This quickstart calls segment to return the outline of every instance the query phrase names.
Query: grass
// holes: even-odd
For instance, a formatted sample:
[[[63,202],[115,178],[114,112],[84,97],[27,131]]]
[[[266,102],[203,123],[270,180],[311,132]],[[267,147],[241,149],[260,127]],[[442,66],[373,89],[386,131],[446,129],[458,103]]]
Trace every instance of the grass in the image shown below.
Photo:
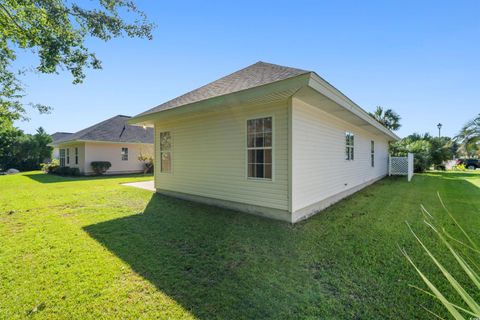
[[[454,262],[424,223],[420,208],[421,203],[431,212],[443,212],[436,194],[438,190],[451,212],[472,238],[480,239],[480,176],[479,172],[453,173],[434,172],[415,176],[411,184],[400,178],[384,179],[304,222],[293,225],[170,198],[119,184],[148,179],[142,176],[133,177],[63,178],[32,172],[26,174],[0,177],[0,318],[144,318],[255,319],[318,318],[361,319],[381,318],[428,319],[432,317],[422,306],[446,317],[446,312],[440,303],[408,285],[426,287],[400,251],[399,246],[406,249],[417,265],[449,297],[455,300],[454,294],[407,228],[406,220],[435,255],[455,273]],[[435,220],[453,235],[461,234],[446,216],[438,215]]]

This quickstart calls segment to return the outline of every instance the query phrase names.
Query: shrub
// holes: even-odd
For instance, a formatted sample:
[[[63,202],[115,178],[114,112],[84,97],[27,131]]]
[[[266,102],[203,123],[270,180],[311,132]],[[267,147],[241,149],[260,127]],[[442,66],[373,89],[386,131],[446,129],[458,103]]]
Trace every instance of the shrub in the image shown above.
[[[98,175],[104,174],[111,166],[111,163],[107,161],[92,161],[91,164],[93,171]]]
[[[465,164],[461,163],[462,164],[459,164],[453,167],[453,170],[464,171],[466,170],[466,168]]]
[[[54,171],[53,169],[52,173],[63,176],[79,176],[80,174],[79,168],[68,167],[68,166],[66,167],[57,167]]]
[[[142,162],[143,162],[144,170],[144,174],[151,173],[152,173],[154,168],[154,164],[153,157],[147,154],[140,153],[140,154],[137,159]]]
[[[41,166],[42,171],[46,173],[53,173],[56,169],[60,167],[60,163],[58,159],[53,159],[51,162],[47,163],[42,163]]]

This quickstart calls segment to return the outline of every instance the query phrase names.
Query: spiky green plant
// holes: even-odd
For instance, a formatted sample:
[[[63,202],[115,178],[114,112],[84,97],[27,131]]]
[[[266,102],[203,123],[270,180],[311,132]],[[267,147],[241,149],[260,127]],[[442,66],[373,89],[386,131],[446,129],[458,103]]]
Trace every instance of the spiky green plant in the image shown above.
[[[463,308],[450,300],[432,283],[427,275],[421,271],[414,261],[403,248],[399,249],[413,267],[427,286],[430,292],[415,286],[411,286],[418,290],[441,302],[454,319],[466,319],[465,316],[469,319],[480,319],[480,305],[470,293],[462,286],[445,266],[432,253],[413,230],[407,221],[408,228],[431,260],[441,272],[445,279],[464,304]],[[424,216],[424,222],[434,233],[445,246],[454,258],[471,283],[473,288],[480,291],[480,254],[479,245],[468,234],[457,221],[445,205],[438,193],[437,193],[440,203],[447,214],[453,222],[459,229],[465,238],[465,242],[452,236],[443,228],[437,228],[434,224],[434,218],[426,209],[422,204],[421,209]],[[431,314],[441,319],[440,316],[427,309]],[[456,276],[464,278],[464,274]]]

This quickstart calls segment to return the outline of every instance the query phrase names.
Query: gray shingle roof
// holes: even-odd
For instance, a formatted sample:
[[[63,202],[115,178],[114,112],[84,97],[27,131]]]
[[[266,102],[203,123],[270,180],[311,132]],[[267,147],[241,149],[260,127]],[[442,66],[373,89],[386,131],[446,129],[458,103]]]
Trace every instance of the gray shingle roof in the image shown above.
[[[283,80],[303,74],[311,72],[309,71],[293,68],[262,62],[258,62],[199,88],[173,99],[142,113],[136,116],[141,116],[178,107],[192,103],[252,88],[264,85]]]
[[[53,141],[54,142],[51,142],[55,144],[57,140],[62,140],[66,138],[68,136],[72,134],[73,133],[63,132],[56,132],[52,134],[51,137]]]
[[[129,125],[127,121],[132,117],[121,115],[116,116],[84,129],[53,142],[55,144],[76,140],[102,141],[117,142],[144,143],[153,143],[153,138],[154,134],[153,128],[149,128],[143,129],[142,127]]]

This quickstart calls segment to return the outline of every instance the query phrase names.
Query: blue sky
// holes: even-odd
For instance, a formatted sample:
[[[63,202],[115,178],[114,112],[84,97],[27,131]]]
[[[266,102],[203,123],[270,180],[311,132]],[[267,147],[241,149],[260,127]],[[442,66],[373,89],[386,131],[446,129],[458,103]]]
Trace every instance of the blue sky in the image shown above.
[[[402,116],[402,128],[397,132],[401,137],[414,132],[427,132],[438,134],[436,123],[443,123],[442,134],[453,136],[465,122],[480,112],[480,1],[217,1],[136,1],[157,26],[153,41],[123,38],[106,43],[90,39],[87,44],[103,62],[103,71],[87,71],[87,78],[83,84],[72,86],[70,74],[50,75],[29,74],[22,79],[27,86],[26,102],[49,104],[54,108],[53,114],[39,115],[29,109],[30,121],[16,124],[30,134],[41,125],[50,133],[57,131],[76,131],[117,114],[134,115],[184,93],[260,60],[315,71],[366,110],[371,112],[378,105],[394,109]],[[35,65],[36,59],[22,54],[19,64]]]

